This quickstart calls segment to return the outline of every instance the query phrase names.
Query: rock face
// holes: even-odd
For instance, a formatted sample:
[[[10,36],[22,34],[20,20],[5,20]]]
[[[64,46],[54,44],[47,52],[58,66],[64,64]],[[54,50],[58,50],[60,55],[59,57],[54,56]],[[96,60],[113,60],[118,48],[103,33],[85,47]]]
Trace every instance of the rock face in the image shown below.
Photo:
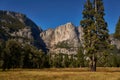
[[[55,29],[49,29],[45,31],[43,31],[40,35],[43,40],[46,44],[47,48],[49,49],[50,53],[57,53],[72,54],[76,54],[78,49],[82,44],[83,46],[83,42],[84,40],[82,36],[83,36],[83,31],[82,27],[77,27],[75,26],[71,23],[66,23],[66,24],[59,26]],[[111,44],[116,46],[118,50],[119,48],[120,50],[120,40],[114,38],[113,35],[110,35]]]
[[[49,50],[49,52],[52,53],[57,53],[72,54],[76,54],[78,49],[83,43],[83,32],[82,27],[78,27],[74,26],[71,22],[65,24],[57,27],[58,28],[53,29],[49,29],[45,31],[44,31],[40,28],[31,20],[26,16],[23,14],[14,12],[6,11],[0,11],[0,41],[1,39],[6,41],[11,38],[16,40],[20,42],[30,44],[36,46],[36,47],[45,51],[47,51],[48,48]],[[116,45],[117,48],[120,49],[120,40],[115,39],[111,34],[110,38],[111,40],[111,44]]]
[[[64,25],[62,25],[60,26],[55,29],[49,29],[45,31],[40,34],[41,38],[43,39],[50,51],[50,52],[55,53],[59,53],[72,54],[76,54],[77,52],[77,50],[80,45],[81,37],[81,32],[80,34],[81,30],[81,27],[75,27],[72,23],[68,23]]]
[[[8,11],[0,11],[0,39],[7,40],[10,38],[15,39],[21,42],[31,44],[39,48],[44,49],[45,49],[45,44],[39,35],[42,31],[42,29],[41,29],[31,20],[26,16],[24,14]]]
[[[110,35],[111,44],[116,46],[117,49],[120,49],[120,40],[114,38],[113,35]]]

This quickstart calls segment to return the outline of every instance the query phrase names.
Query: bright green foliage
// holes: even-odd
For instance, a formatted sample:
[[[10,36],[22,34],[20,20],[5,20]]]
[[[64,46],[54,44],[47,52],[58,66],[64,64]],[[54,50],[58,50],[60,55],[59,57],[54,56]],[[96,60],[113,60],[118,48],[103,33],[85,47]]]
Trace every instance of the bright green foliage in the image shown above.
[[[81,26],[83,27],[84,37],[83,35],[84,39],[84,44],[83,46],[85,50],[85,53],[88,57],[89,55],[89,62],[90,60],[89,64],[91,65],[89,65],[92,71],[96,71],[96,66],[97,58],[101,56],[101,55],[99,54],[104,53],[105,49],[109,48],[108,47],[109,41],[108,37],[109,37],[108,33],[107,24],[104,19],[104,10],[103,1],[101,0],[94,0],[94,4],[93,2],[92,4],[90,0],[87,0],[87,1],[84,7],[83,14],[83,20],[81,22]]]
[[[120,16],[119,19],[116,25],[116,29],[115,32],[114,37],[120,40]]]

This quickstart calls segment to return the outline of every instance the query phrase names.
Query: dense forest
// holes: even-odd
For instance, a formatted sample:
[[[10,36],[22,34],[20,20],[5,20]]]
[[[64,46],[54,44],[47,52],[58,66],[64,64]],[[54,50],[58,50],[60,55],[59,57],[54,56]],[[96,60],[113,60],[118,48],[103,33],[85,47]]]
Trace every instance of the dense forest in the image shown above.
[[[15,68],[28,68],[32,69],[39,68],[65,68],[72,67],[70,68],[81,67],[85,67],[89,66],[84,54],[83,53],[83,49],[81,48],[78,49],[78,53],[75,55],[70,55],[62,53],[57,54],[53,53],[49,53],[45,54],[43,51],[39,50],[33,46],[26,44],[24,44],[24,45],[14,40],[9,40],[5,42],[4,41],[0,41],[0,68],[2,68],[4,70],[12,68],[14,69]],[[97,61],[97,66],[102,67],[119,67],[120,65],[120,54],[116,53],[115,52],[116,50],[112,50],[110,51],[114,51],[114,53],[112,54],[107,54],[104,56],[99,58],[98,63]]]

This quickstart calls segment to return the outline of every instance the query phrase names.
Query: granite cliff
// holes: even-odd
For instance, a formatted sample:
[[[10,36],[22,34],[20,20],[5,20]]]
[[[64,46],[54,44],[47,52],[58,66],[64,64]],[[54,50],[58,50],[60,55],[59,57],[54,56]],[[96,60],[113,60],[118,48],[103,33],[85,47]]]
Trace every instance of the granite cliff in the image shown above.
[[[31,20],[25,15],[20,13],[8,11],[0,11],[0,39],[3,40],[14,39],[20,42],[27,43],[35,46],[40,49],[45,49],[45,44],[39,35],[42,31],[42,29],[40,28]]]
[[[76,54],[78,48],[81,44],[81,37],[82,31],[81,27],[77,27],[75,26],[70,22],[68,23],[67,23],[63,25],[59,26],[54,29],[49,29],[45,31],[43,31],[40,35],[43,40],[46,44],[47,47],[51,53],[59,53],[72,54]]]
[[[0,11],[0,40],[4,40],[7,41],[9,39],[14,39],[20,42],[29,44],[33,45],[39,49],[41,49],[45,51],[46,53],[49,50],[50,53],[57,53],[72,54],[76,54],[78,49],[83,43],[83,37],[82,39],[83,32],[81,26],[77,27],[70,22],[59,26],[54,29],[49,29],[44,31],[39,27],[31,20],[25,15],[20,13],[8,11]],[[110,37],[111,41],[111,44],[116,45],[117,48],[120,49],[120,41],[116,39],[111,35]]]

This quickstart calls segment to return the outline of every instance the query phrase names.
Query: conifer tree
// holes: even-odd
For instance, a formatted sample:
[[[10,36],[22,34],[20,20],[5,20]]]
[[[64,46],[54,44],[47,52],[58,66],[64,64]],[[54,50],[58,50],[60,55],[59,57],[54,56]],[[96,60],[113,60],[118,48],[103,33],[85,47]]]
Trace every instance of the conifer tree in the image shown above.
[[[93,65],[92,67],[93,62],[92,58],[92,54],[94,54],[94,46],[93,45],[95,44],[92,43],[94,36],[95,33],[94,30],[95,32],[94,28],[95,30],[94,26],[95,28],[94,23],[94,11],[92,3],[91,4],[90,0],[87,0],[84,6],[83,15],[83,20],[81,21],[81,25],[83,29],[84,35],[83,34],[84,40],[84,44],[83,45],[85,52],[86,56],[89,57],[89,66],[91,69],[92,71]]]
[[[77,58],[77,63],[76,61],[77,67],[84,67],[85,66],[84,62],[84,58],[83,49],[81,46],[79,49],[78,47]]]
[[[104,18],[105,15],[104,10],[103,0],[94,0],[94,5],[95,13],[94,17],[95,21],[96,32],[98,40],[97,41],[95,46],[96,46],[97,53],[96,51],[97,55],[97,58],[104,56],[107,57],[108,55],[108,51],[107,51],[110,47],[109,32],[108,34],[107,24]]]
[[[119,19],[116,25],[116,28],[114,36],[116,39],[120,40],[120,16]]]
[[[84,7],[83,14],[83,20],[81,21],[81,25],[83,28],[84,36],[83,34],[84,41],[84,45],[83,45],[85,52],[85,53],[89,59],[89,66],[91,69],[91,71],[96,71],[96,68],[97,58],[101,56],[100,53],[104,53],[102,52],[101,51],[108,47],[108,43],[109,43],[108,39],[109,35],[108,34],[107,25],[104,19],[104,10],[103,1],[101,0],[94,0],[93,4],[90,0],[87,0],[87,1]]]

